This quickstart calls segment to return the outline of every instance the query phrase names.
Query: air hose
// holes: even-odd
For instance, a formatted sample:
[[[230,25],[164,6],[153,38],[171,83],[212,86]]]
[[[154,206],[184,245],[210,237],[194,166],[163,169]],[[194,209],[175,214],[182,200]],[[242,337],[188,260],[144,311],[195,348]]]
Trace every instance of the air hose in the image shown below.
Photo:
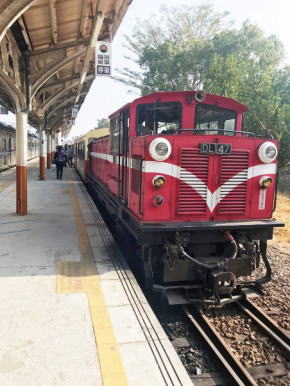
[[[182,256],[185,257],[191,261],[195,264],[205,269],[217,269],[221,268],[221,264],[218,263],[214,265],[207,264],[203,263],[196,259],[191,256],[185,252],[184,248],[180,245],[179,246],[179,251]]]
[[[234,238],[231,234],[230,231],[224,231],[224,235],[227,241],[229,241],[230,245],[233,247],[233,251],[231,257],[230,255],[229,259],[235,259],[237,254],[238,250],[237,244]]]
[[[191,256],[186,252],[181,244],[177,247],[179,247],[179,251],[180,255],[188,259],[198,266],[203,268],[206,269],[220,269],[224,267],[225,263],[225,261],[219,262],[214,265],[207,264],[203,263],[200,261]],[[230,231],[225,231],[224,234],[227,241],[232,245],[233,249],[233,251],[229,259],[235,259],[236,255],[237,255],[238,249],[237,244],[234,238],[231,234]]]

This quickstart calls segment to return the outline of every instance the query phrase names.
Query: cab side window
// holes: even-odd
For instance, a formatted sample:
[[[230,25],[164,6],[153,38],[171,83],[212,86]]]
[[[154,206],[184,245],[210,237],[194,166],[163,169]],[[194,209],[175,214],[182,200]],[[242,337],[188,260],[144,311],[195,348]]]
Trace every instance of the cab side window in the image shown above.
[[[128,149],[127,150],[128,135],[130,123],[130,120],[129,109],[125,109],[127,110],[123,110],[120,114],[119,124],[120,132],[119,145],[120,143],[119,153],[122,154],[126,153]]]
[[[119,137],[120,133],[119,128],[119,121],[118,117],[115,117],[110,120],[110,129],[111,145],[110,152],[114,153],[118,153],[119,149]]]
[[[130,122],[129,108],[121,111],[118,115],[110,120],[110,131],[111,143],[110,152],[113,153],[124,154],[127,150],[126,144],[128,140],[128,134]]]

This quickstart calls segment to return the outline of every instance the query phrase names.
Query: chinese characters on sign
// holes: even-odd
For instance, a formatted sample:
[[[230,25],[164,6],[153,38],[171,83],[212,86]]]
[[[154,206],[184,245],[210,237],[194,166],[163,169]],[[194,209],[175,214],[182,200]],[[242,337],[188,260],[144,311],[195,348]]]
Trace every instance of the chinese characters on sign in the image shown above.
[[[8,114],[8,110],[3,106],[0,105],[0,114],[8,115],[6,114]]]
[[[78,107],[76,106],[75,105],[72,109],[71,116],[73,119],[77,117],[78,111]]]
[[[96,48],[95,52],[96,56],[95,60],[96,66],[96,75],[99,76],[111,76],[111,64],[112,59],[111,50],[111,43],[109,42],[104,42],[98,41],[96,44]]]
[[[69,126],[73,126],[75,124],[75,120],[73,119],[69,119],[66,121],[66,125]]]

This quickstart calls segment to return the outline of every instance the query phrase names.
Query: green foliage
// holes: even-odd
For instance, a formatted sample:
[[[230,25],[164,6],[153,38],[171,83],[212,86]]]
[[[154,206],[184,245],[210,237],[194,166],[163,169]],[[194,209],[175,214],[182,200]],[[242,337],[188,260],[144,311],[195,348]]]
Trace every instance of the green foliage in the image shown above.
[[[245,115],[245,125],[247,129],[259,133],[266,131],[273,131],[277,138],[281,138],[286,128],[285,123],[287,106],[285,97],[287,92],[281,79],[286,80],[286,69],[280,70],[281,63],[283,59],[283,52],[281,44],[275,37],[265,37],[262,32],[258,27],[251,25],[245,22],[240,30],[233,30],[224,32],[214,37],[212,41],[213,46],[212,53],[206,70],[204,76],[204,85],[205,89],[213,93],[220,94],[237,99],[244,103],[250,107],[249,113]]]
[[[283,66],[284,55],[282,45],[275,36],[266,37],[261,29],[247,21],[238,29],[233,28],[231,23],[227,22],[228,13],[216,13],[211,5],[203,5],[196,7],[162,8],[159,15],[143,22],[138,22],[132,36],[127,38],[127,48],[131,51],[131,56],[127,57],[134,65],[134,69],[128,67],[120,70],[118,80],[138,90],[143,95],[156,91],[169,91],[203,89],[207,92],[234,98],[249,106],[249,111],[245,116],[245,129],[260,134],[267,132],[271,133],[277,138],[281,140],[281,153],[280,160],[283,165],[290,160],[290,83],[290,66]]]
[[[109,119],[105,118],[101,118],[103,119],[98,120],[97,126],[97,130],[99,128],[109,128],[110,123]]]
[[[160,13],[162,19],[153,17],[149,20],[138,22],[132,37],[126,36],[127,47],[133,56],[127,58],[136,65],[136,70],[126,67],[118,71],[120,75],[116,79],[141,91],[142,95],[158,90],[168,91],[173,90],[186,90],[198,88],[202,83],[202,74],[206,61],[205,53],[211,39],[230,23],[225,23],[225,18],[228,13],[214,13],[211,6],[204,5],[199,7],[168,8],[163,6]]]

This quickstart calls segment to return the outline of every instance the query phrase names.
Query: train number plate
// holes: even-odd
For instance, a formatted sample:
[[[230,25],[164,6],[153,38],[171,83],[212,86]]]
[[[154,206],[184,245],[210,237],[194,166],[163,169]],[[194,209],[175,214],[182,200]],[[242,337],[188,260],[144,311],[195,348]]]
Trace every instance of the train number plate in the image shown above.
[[[201,143],[200,148],[200,153],[203,154],[221,154],[219,155],[227,154],[231,154],[231,144],[212,143]]]

